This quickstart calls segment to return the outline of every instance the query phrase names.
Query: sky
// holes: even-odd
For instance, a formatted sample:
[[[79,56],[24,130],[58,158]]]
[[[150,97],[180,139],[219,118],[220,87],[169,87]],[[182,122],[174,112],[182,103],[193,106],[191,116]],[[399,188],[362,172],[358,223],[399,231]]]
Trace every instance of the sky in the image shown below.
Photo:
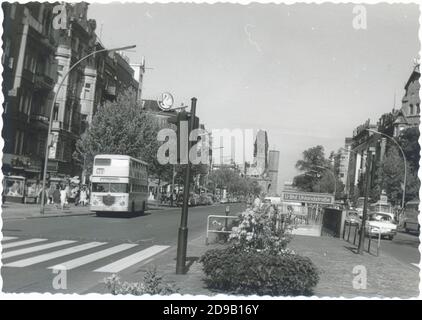
[[[400,107],[405,85],[420,50],[418,31],[419,7],[415,4],[388,4],[366,5],[366,29],[353,28],[354,4],[254,4],[248,5],[226,4],[114,4],[90,4],[88,16],[97,20],[97,33],[106,47],[112,47],[137,44],[136,52],[125,52],[132,63],[138,63],[145,55],[147,70],[144,78],[143,99],[157,99],[161,93],[167,91],[173,93],[177,105],[189,104],[192,97],[197,97],[197,114],[208,129],[263,129],[267,131],[270,149],[280,150],[279,186],[296,176],[295,162],[301,158],[304,149],[323,144],[327,154],[344,146],[344,138],[352,135],[354,129],[369,118],[375,123],[382,114]]]

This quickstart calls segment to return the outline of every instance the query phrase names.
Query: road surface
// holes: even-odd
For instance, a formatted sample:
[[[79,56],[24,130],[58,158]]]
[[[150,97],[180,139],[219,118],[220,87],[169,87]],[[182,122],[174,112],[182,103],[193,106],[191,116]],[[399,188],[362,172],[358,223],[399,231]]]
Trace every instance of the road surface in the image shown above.
[[[177,237],[181,214],[181,208],[169,208],[162,210],[151,210],[147,215],[131,217],[98,217],[94,215],[6,220],[3,225],[2,275],[4,292],[55,292],[53,283],[62,268],[66,268],[67,288],[66,293],[82,293],[97,285],[106,277],[114,273],[130,273],[137,272],[141,266],[155,257],[172,252],[172,256],[177,243]],[[206,217],[211,214],[225,214],[226,205],[189,208],[188,229],[189,227],[188,239],[191,240],[204,235],[206,230]],[[238,213],[246,207],[242,204],[230,204],[230,214]]]

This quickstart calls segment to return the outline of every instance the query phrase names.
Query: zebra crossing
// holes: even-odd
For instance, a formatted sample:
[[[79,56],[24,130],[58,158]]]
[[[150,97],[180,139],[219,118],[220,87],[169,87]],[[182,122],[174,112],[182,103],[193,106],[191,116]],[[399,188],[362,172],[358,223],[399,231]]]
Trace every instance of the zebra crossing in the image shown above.
[[[74,240],[62,240],[50,242],[48,239],[39,238],[27,239],[20,239],[17,237],[2,237],[2,255],[1,255],[3,267],[18,268],[23,268],[37,265],[46,264],[46,269],[61,270],[71,270],[92,264],[96,266],[90,270],[94,272],[111,273],[118,273],[132,266],[148,259],[169,248],[169,246],[163,245],[153,245],[146,248],[142,247],[138,244],[128,243],[113,245],[107,242],[94,242],[80,243]],[[102,259],[113,258],[114,255],[119,255],[115,260],[103,262],[106,265],[98,266]],[[69,259],[69,255],[83,254]],[[55,263],[48,263],[52,260],[56,260]],[[57,264],[58,258],[63,260]],[[121,253],[127,253],[122,258]],[[12,262],[10,258],[14,258]]]

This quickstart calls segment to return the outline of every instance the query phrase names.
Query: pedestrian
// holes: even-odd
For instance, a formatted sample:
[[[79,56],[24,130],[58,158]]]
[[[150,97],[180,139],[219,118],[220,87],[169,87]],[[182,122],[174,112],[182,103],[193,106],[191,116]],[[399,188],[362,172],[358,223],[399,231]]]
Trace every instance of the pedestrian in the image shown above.
[[[58,188],[59,190],[59,185],[57,184],[50,184],[48,191],[48,204],[50,204],[57,203],[54,200],[54,193]],[[57,191],[60,193],[60,190]]]
[[[55,190],[52,193],[52,201],[55,205],[57,209],[58,208],[60,203],[61,197],[60,187],[57,183]]]
[[[65,203],[66,205],[68,204],[68,200],[71,196],[71,192],[70,185],[68,184],[66,184],[65,189],[64,189],[66,193]]]
[[[65,205],[67,202],[67,192],[65,187],[61,187],[63,188],[60,191],[60,197],[61,209],[64,210]]]
[[[85,206],[87,204],[88,196],[86,187],[82,187],[81,191],[80,192],[80,198],[79,203],[83,205],[81,206]]]

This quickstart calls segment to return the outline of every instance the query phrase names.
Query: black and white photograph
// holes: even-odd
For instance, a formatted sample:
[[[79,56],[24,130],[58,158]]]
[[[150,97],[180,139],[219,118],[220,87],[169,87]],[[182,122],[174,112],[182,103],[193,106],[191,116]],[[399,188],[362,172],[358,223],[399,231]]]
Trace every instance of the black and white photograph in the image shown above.
[[[41,299],[67,298],[125,299],[202,297],[210,302],[209,308],[183,307],[170,303],[160,310],[161,318],[195,318],[234,315],[257,316],[264,308],[258,303],[211,304],[213,299],[237,298],[274,299],[420,299],[420,180],[418,176],[420,157],[420,41],[421,5],[416,2],[269,2],[113,2],[14,2],[1,2],[2,33],[1,46],[2,114],[1,227],[1,299],[21,299],[32,295]]]

